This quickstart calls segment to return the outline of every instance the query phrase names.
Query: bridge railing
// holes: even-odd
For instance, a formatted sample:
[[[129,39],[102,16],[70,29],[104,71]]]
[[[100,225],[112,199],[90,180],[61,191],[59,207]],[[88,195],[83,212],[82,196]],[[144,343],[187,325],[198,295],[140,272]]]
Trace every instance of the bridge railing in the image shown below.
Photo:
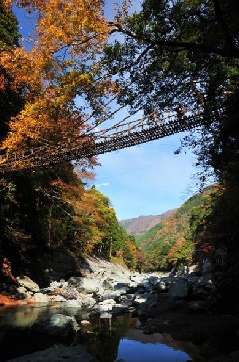
[[[97,142],[103,142],[111,139],[113,135],[117,137],[123,137],[135,132],[137,133],[145,130],[150,129],[155,126],[159,126],[168,123],[176,122],[178,119],[182,119],[191,118],[193,115],[196,116],[203,113],[203,111],[198,109],[194,112],[190,109],[185,109],[184,113],[180,115],[174,109],[168,112],[164,112],[160,114],[155,112],[146,117],[142,117],[138,119],[128,122],[121,123],[111,127],[94,133],[94,137]]]
[[[155,113],[130,122],[123,122],[109,128],[96,132],[89,133],[87,136],[83,135],[79,136],[75,140],[67,139],[56,145],[48,144],[21,152],[6,153],[5,155],[0,156],[0,172],[6,172],[28,168],[43,166],[61,162],[75,160],[86,157],[93,156],[144,143],[201,126],[206,120],[204,111],[197,109],[195,113],[190,109],[179,115],[176,111],[165,112],[161,116]],[[224,108],[210,112],[211,122],[221,116],[224,112]]]

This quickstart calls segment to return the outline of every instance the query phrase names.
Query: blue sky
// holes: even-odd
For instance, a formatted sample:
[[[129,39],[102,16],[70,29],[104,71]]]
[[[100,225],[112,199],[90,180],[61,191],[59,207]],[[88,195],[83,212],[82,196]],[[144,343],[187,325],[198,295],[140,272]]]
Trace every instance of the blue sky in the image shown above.
[[[180,139],[184,134],[178,134],[173,136],[168,137],[137,146],[102,155],[97,158],[102,165],[95,169],[96,176],[94,183],[98,189],[110,199],[119,220],[137,217],[143,215],[157,215],[182,205],[184,201],[194,194],[196,190],[195,186],[195,182],[192,178],[196,171],[194,167],[195,157],[190,151],[175,155],[174,152],[180,145]]]

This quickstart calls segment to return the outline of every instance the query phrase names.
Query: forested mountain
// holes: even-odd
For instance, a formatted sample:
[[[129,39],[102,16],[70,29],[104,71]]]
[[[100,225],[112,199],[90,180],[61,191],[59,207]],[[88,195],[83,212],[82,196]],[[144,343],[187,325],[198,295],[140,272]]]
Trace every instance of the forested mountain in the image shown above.
[[[125,229],[128,234],[132,234],[137,238],[139,237],[147,231],[149,230],[166,218],[172,213],[176,210],[170,210],[160,215],[156,215],[140,216],[136,218],[122,220],[120,221],[120,225]]]
[[[189,265],[200,262],[204,256],[211,256],[218,246],[212,246],[211,241],[204,233],[205,225],[207,219],[211,214],[215,203],[220,194],[220,188],[217,184],[208,187],[185,202],[181,207],[177,209],[166,218],[145,233],[137,239],[137,245],[144,254],[145,260],[145,268],[151,270],[170,270],[174,267],[177,268],[184,265]],[[200,227],[201,232],[198,231]]]

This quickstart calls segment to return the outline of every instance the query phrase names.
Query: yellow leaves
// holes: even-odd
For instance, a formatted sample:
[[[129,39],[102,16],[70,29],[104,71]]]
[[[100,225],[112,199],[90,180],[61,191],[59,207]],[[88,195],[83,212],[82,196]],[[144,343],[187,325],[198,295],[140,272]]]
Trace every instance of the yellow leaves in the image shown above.
[[[60,91],[62,95],[63,97],[63,95],[69,99],[73,99],[78,93],[89,91],[89,88],[92,87],[93,83],[93,77],[88,73],[82,73],[78,71],[73,68],[70,72],[68,72],[64,75],[63,76],[61,82],[61,87]]]
[[[107,21],[102,15],[100,7],[100,1],[91,2],[83,0],[74,0],[70,1],[60,0],[51,0],[47,1],[17,1],[17,5],[36,8],[40,12],[36,25],[36,41],[31,51],[27,52],[23,49],[16,48],[11,51],[1,54],[1,63],[10,73],[14,78],[16,84],[24,83],[34,88],[41,85],[46,80],[51,81],[70,66],[77,63],[77,59],[72,59],[72,57],[81,57],[80,61],[82,65],[86,56],[87,60],[94,58],[95,54],[101,52],[107,39],[108,31]],[[54,53],[57,58],[54,58]]]
[[[62,78],[62,83],[63,85],[67,84],[71,84],[74,86],[81,86],[88,85],[90,82],[91,84],[92,79],[91,75],[88,73],[80,73],[75,69],[71,69],[70,72],[66,73]]]
[[[36,12],[35,37],[31,42],[32,46],[31,50],[15,47],[1,52],[0,64],[13,80],[11,87],[16,91],[20,91],[24,94],[25,104],[24,109],[10,121],[10,131],[1,148],[10,153],[20,153],[27,148],[41,145],[44,139],[50,140],[51,145],[55,143],[58,147],[61,141],[64,145],[66,137],[71,139],[73,146],[80,142],[79,136],[85,128],[82,118],[92,120],[92,114],[96,115],[98,119],[105,119],[107,108],[104,104],[105,98],[117,92],[117,88],[111,78],[101,74],[100,56],[108,39],[109,33],[108,21],[103,14],[104,1],[100,0],[24,0],[13,1],[5,0],[5,5],[9,6],[14,3],[30,12],[32,10]],[[1,78],[0,88],[4,88],[5,84]],[[80,104],[75,107],[76,97]],[[82,113],[88,111],[88,115]]]
[[[93,249],[95,244],[99,242],[104,235],[104,231],[102,229],[105,224],[105,220],[101,215],[98,209],[98,196],[91,190],[85,190],[81,185],[71,186],[66,184],[61,180],[57,180],[52,182],[52,186],[62,190],[62,198],[67,205],[71,205],[72,209],[71,216],[78,226],[79,232],[84,235],[80,237],[84,240],[84,252],[91,252]]]
[[[37,146],[42,143],[42,139],[46,138],[50,140],[54,138],[59,141],[60,135],[62,139],[62,134],[66,130],[62,127],[60,107],[57,107],[57,103],[55,103],[55,99],[36,97],[35,97],[34,101],[26,103],[24,109],[15,117],[13,117],[10,123],[10,129],[9,136],[3,141],[2,146],[3,149],[8,149],[9,152],[16,152],[14,151],[30,147]],[[70,126],[69,122],[65,122],[66,124],[65,128]],[[75,123],[74,117],[73,119],[74,125]],[[75,129],[71,131],[75,131]]]
[[[46,48],[51,52],[55,53],[66,47],[68,48],[68,53],[72,53],[80,55],[91,52],[100,51],[104,43],[107,39],[108,31],[107,21],[102,17],[102,13],[99,5],[100,1],[92,2],[93,1],[77,0],[68,1],[60,0],[49,0],[45,5],[44,10],[41,11],[41,16],[38,21],[37,27],[39,42],[38,46],[41,48]]]
[[[9,136],[3,141],[1,149],[6,149],[10,152],[14,152],[24,150],[29,147],[34,145],[38,139],[40,135],[42,127],[45,131],[49,127],[50,123],[49,117],[45,114],[41,114],[39,105],[28,103],[23,111],[16,117],[10,122],[10,132]]]
[[[26,53],[23,48],[14,47],[10,50],[1,52],[0,62],[0,66],[2,66],[12,78],[13,80],[12,84],[16,91],[23,85],[27,85],[29,87],[33,90],[39,89],[40,84],[41,86],[41,80],[40,82],[41,77],[35,63],[35,59],[32,59],[31,54]]]

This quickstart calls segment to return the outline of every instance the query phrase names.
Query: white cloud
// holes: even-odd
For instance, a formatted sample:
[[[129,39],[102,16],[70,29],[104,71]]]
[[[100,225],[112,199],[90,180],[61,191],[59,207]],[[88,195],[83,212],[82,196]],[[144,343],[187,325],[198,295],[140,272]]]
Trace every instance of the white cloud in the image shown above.
[[[94,185],[97,187],[95,188],[106,187],[110,186],[110,183],[106,182],[98,184]]]

